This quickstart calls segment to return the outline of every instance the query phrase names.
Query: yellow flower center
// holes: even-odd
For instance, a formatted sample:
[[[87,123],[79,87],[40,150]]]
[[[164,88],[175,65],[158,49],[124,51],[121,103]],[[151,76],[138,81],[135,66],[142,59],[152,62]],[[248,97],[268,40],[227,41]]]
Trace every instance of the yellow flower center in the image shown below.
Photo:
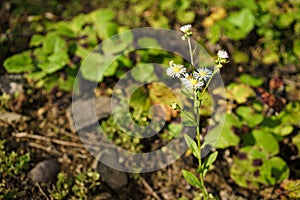
[[[202,76],[206,76],[207,74],[207,72],[206,71],[203,71],[199,72],[199,75]]]
[[[199,82],[197,80],[193,79],[189,82],[193,85],[195,85]]]
[[[178,73],[179,71],[180,73],[181,68],[177,67],[174,67],[173,70]]]

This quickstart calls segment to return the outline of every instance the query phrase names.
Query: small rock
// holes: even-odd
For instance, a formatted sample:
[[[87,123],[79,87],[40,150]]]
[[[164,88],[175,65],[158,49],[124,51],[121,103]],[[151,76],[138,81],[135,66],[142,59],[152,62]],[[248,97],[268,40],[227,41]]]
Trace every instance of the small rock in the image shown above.
[[[120,188],[124,187],[128,182],[128,178],[126,173],[108,167],[100,163],[99,163],[97,168],[101,175],[101,181],[102,181],[107,184],[110,188],[117,192]]]
[[[6,74],[1,76],[0,77],[0,90],[2,93],[6,93],[12,95],[14,95],[16,93],[22,93],[24,91],[22,81],[23,83],[23,77],[20,75],[10,75]]]
[[[66,114],[68,120],[70,125],[70,128],[74,133],[77,128],[77,131],[90,126],[98,122],[98,121],[107,117],[112,113],[111,104],[111,97],[102,96],[99,98],[92,98],[84,100],[83,99],[79,99],[74,102],[72,102],[71,106],[67,109]],[[95,107],[91,106],[94,102],[95,103]],[[75,129],[74,120],[76,123],[76,127]],[[91,114],[95,113],[96,117]],[[73,115],[75,111],[76,115]]]
[[[106,192],[102,193],[101,193],[95,196],[94,195],[92,199],[95,200],[108,200],[112,199],[112,195]]]
[[[55,179],[56,178],[59,171],[60,165],[56,158],[52,159],[48,159],[38,163],[28,174],[28,176],[32,181],[37,182],[49,182]]]

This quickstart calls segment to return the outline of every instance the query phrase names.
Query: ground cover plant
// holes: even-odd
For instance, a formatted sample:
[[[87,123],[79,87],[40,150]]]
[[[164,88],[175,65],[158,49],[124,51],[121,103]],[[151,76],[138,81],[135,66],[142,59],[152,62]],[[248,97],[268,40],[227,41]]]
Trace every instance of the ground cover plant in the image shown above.
[[[300,33],[300,2],[291,0],[249,1],[234,0],[217,2],[185,0],[165,0],[158,2],[152,0],[141,2],[135,0],[117,1],[92,1],[84,3],[76,0],[63,3],[56,1],[46,3],[37,0],[34,5],[29,1],[3,1],[0,13],[2,13],[0,47],[1,52],[0,81],[0,127],[1,132],[0,159],[1,180],[0,197],[4,199],[130,199],[200,199],[210,193],[215,199],[300,199],[300,174],[299,170],[300,142],[299,130],[300,108],[299,83]],[[80,67],[84,59],[96,45],[116,34],[135,28],[148,26],[173,29],[179,31],[186,24],[192,24],[189,30],[195,34],[188,36],[197,41],[217,60],[217,51],[224,48],[229,55],[228,61],[220,71],[226,87],[225,111],[226,117],[220,138],[214,147],[218,155],[212,154],[204,158],[198,167],[199,156],[195,150],[200,146],[198,137],[186,139],[192,151],[188,150],[182,157],[171,165],[156,172],[141,174],[122,173],[99,166],[83,145],[71,124],[68,109],[71,103],[71,95],[77,72],[81,70],[83,77],[91,81],[95,81],[94,70],[83,71]],[[129,151],[138,152],[154,150],[175,138],[182,127],[178,122],[180,112],[164,86],[157,84],[150,84],[136,91],[130,101],[132,116],[138,124],[146,125],[152,121],[148,109],[157,102],[164,102],[167,115],[167,123],[157,137],[146,140],[124,135],[110,115],[102,118],[99,124],[113,143]],[[107,69],[99,79],[95,95],[110,97],[115,84],[126,72],[141,64],[160,63],[167,65],[172,60],[171,66],[188,65],[183,59],[163,51],[145,49],[123,55]],[[29,178],[30,171],[43,161],[55,158],[60,165],[47,183],[36,181]],[[206,92],[203,97],[207,103],[201,104],[201,133],[207,132],[208,127],[206,123],[210,116],[211,96]],[[113,44],[115,48],[107,47],[104,51],[115,53],[127,47],[132,38],[120,38]],[[138,82],[153,72],[153,67],[149,66],[142,70],[137,70],[132,78]],[[158,42],[145,38],[136,42],[140,45],[154,44]],[[195,175],[201,173],[207,175],[200,181]],[[203,165],[202,171],[196,169]],[[206,192],[202,188],[205,184]]]

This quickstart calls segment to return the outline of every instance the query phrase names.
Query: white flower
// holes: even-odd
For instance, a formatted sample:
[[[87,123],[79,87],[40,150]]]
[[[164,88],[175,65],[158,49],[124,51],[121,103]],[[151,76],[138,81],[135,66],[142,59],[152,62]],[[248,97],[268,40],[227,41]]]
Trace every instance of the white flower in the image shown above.
[[[167,75],[173,78],[175,77],[180,78],[182,76],[183,76],[184,73],[186,73],[186,68],[182,65],[174,64],[173,61],[170,61],[169,63],[170,67],[168,68],[166,72],[167,72]]]
[[[186,73],[184,78],[181,78],[182,84],[188,89],[200,89],[204,84],[204,82],[200,80],[195,79],[194,77],[187,74]]]
[[[180,31],[184,32],[182,33],[186,33],[190,32],[191,28],[191,25],[189,24],[187,25],[185,25],[180,28]]]
[[[229,58],[229,57],[228,53],[224,50],[219,50],[217,54],[220,59],[225,59]]]
[[[197,69],[194,73],[194,78],[198,79],[199,80],[203,80],[205,81],[211,77],[212,73],[212,71],[207,68],[201,68]]]

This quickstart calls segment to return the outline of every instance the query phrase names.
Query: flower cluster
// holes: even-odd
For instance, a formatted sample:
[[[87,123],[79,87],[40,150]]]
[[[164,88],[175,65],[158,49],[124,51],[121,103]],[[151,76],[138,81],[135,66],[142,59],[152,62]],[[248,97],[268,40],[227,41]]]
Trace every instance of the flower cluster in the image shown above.
[[[191,28],[192,27],[189,23],[188,25],[183,26],[180,28],[180,32],[181,30],[184,34],[184,36],[182,36],[182,40],[184,40],[192,35]]]
[[[224,65],[223,64],[230,62],[228,60],[229,56],[227,52],[224,50],[219,50],[217,54],[218,57],[215,62],[216,63],[218,68],[220,68]]]
[[[208,68],[205,67],[201,68],[196,68],[196,70],[194,66],[191,66],[192,70],[188,70],[185,66],[179,64],[175,64],[173,60],[169,62],[169,67],[166,72],[169,77],[175,78],[173,77],[179,78],[186,89],[200,90],[205,84],[209,84],[210,80],[214,74],[216,72],[214,72]],[[229,55],[228,54],[225,50],[219,50],[217,54],[219,56],[218,57],[215,62],[216,63],[218,68],[222,68],[223,64],[228,62]],[[189,44],[190,46],[190,38],[192,34],[191,30],[191,26],[190,24],[183,26],[179,30],[182,31],[184,35],[182,37],[183,40],[188,39]],[[192,55],[191,48],[190,49],[191,58],[192,60]],[[188,73],[187,71],[192,71]]]
[[[173,61],[170,61],[169,65],[170,65],[168,69],[167,70],[167,75],[173,78],[175,77],[180,78],[181,81],[184,86],[188,89],[200,89],[211,76],[212,75],[212,71],[209,69],[205,67],[206,68],[199,68],[195,70],[191,73],[187,73],[187,68],[186,68],[182,65],[176,64],[175,65]]]

